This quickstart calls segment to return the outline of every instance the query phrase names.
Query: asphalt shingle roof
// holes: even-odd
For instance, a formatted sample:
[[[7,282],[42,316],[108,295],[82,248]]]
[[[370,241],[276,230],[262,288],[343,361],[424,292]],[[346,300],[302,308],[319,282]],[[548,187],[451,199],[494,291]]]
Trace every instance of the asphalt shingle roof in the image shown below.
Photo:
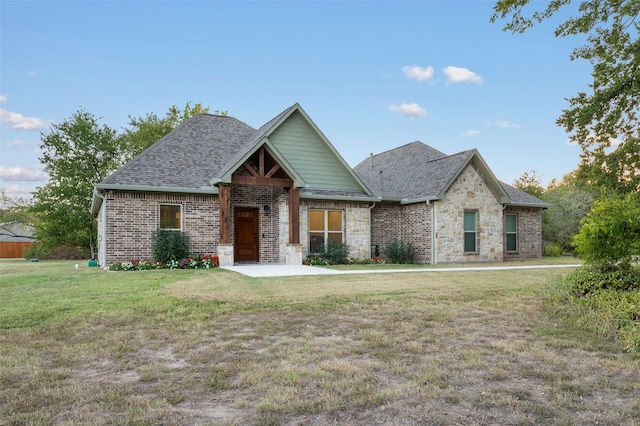
[[[353,169],[374,195],[390,198],[412,199],[438,196],[455,178],[463,165],[467,163],[475,151],[466,151],[449,156],[418,141],[369,157],[364,160]]]
[[[389,199],[436,199],[442,196],[448,188],[474,156],[479,155],[476,150],[470,150],[451,155],[447,155],[418,141],[369,157],[355,166],[354,170],[374,195]],[[502,182],[497,182],[505,190],[512,204],[545,207],[549,207],[546,203],[532,196]]]
[[[276,125],[295,105],[288,108],[258,129],[252,127],[232,117],[204,114],[194,116],[118,170],[107,177],[99,186],[105,188],[124,187],[190,190],[212,189],[211,182],[222,177]],[[465,151],[452,155],[448,155],[417,141],[370,157],[355,166],[354,171],[375,196],[390,199],[413,199],[436,198],[442,195],[478,151],[474,150]],[[549,207],[546,203],[504,183],[500,182],[513,204]],[[339,194],[316,192],[313,194],[331,197]],[[343,196],[355,196],[364,194],[339,192]]]
[[[538,206],[544,208],[552,207],[551,205],[529,194],[510,185],[500,181],[500,183],[507,193],[510,199],[512,204],[516,205],[531,206]]]
[[[223,175],[236,158],[245,154],[257,141],[252,135],[257,132],[254,128],[232,117],[204,114],[200,114],[191,118],[124,166],[106,178],[100,185],[113,186],[123,185],[172,188],[187,188],[198,189],[210,186],[210,181]]]

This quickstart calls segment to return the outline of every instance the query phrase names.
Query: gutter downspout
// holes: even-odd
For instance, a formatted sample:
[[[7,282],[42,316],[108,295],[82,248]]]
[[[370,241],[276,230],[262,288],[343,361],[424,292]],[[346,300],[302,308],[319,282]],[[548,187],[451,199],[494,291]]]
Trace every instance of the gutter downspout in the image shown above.
[[[94,194],[102,200],[102,216],[103,236],[102,240],[98,249],[98,258],[100,258],[100,252],[102,251],[104,257],[103,261],[105,263],[99,266],[103,269],[107,269],[106,260],[106,240],[107,236],[106,229],[106,209],[107,205],[105,196],[101,194],[101,192],[94,188]],[[100,232],[98,229],[98,235]]]
[[[370,250],[369,257],[372,258],[375,254],[375,250],[373,253],[372,251],[373,247],[372,246],[372,236],[371,238],[372,230],[372,219],[371,221],[372,209],[376,206],[376,202],[372,202],[368,208],[369,210],[369,242]]]
[[[431,246],[430,251],[431,257],[430,262],[431,266],[436,264],[435,259],[435,225],[434,221],[435,217],[434,209],[434,205],[431,200],[427,200],[426,203],[430,208],[431,224]]]

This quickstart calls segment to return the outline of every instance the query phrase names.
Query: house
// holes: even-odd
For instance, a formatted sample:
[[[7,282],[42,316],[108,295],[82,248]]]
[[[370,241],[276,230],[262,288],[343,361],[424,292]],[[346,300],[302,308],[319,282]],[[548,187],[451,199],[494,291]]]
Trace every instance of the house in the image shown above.
[[[218,254],[221,265],[248,262],[300,264],[306,254],[317,251],[328,239],[347,244],[353,258],[369,258],[375,245],[383,248],[394,239],[410,240],[417,248],[419,262],[433,263],[539,257],[541,253],[541,212],[546,204],[497,180],[476,150],[449,156],[418,142],[371,157],[352,169],[301,107],[296,103],[256,130],[233,117],[202,114],[194,116],[121,168],[96,185],[91,208],[98,221],[98,262],[103,268],[113,262],[152,258],[154,232],[157,228],[183,231],[189,236],[192,254]]]
[[[488,261],[501,261],[511,259],[538,258],[542,255],[541,212],[550,205],[526,193],[497,180],[477,150],[468,150],[449,156],[418,141],[367,158],[353,169],[374,195],[381,199],[371,213],[371,242],[373,246],[385,247],[390,241],[399,240],[412,243],[416,251],[414,261],[422,263],[442,263]]]
[[[32,245],[36,240],[34,236],[34,227],[24,223],[16,221],[12,221],[0,224],[0,258],[19,258],[24,257],[24,251]]]

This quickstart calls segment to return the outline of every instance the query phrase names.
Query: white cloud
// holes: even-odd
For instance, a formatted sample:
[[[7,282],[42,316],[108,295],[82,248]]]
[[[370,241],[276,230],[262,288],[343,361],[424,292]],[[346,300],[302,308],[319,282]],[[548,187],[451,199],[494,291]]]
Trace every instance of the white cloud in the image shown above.
[[[479,130],[470,129],[472,130],[468,130],[462,134],[464,135],[462,136],[469,137],[475,136],[481,133]]]
[[[494,123],[495,126],[502,128],[520,128],[521,126],[519,124],[501,120],[496,120]]]
[[[8,181],[24,182],[35,181],[39,181],[46,180],[46,174],[39,168],[10,167],[0,166],[0,179]]]
[[[38,75],[43,73],[43,71],[30,71],[25,74],[30,77],[34,77]]]
[[[5,95],[0,95],[0,104],[5,103],[9,100],[8,99]]]
[[[19,198],[23,198],[27,201],[31,201],[32,197],[31,191],[27,188],[21,185],[16,184],[6,185],[5,188],[6,194],[12,197]]]
[[[461,68],[453,66],[449,66],[443,69],[443,73],[447,76],[447,84],[468,83],[479,84],[483,84],[483,78],[479,76],[475,73],[465,68]]]
[[[401,105],[396,105],[392,104],[387,107],[388,110],[394,112],[398,113],[407,117],[419,117],[427,115],[427,111],[419,105],[415,103],[404,103]]]
[[[29,144],[29,142],[25,140],[16,139],[14,140],[10,140],[8,143],[9,146],[13,147],[17,147],[28,146]]]
[[[20,130],[41,130],[46,127],[44,122],[40,118],[32,117],[27,117],[21,114],[7,111],[1,108],[0,109],[0,122],[6,123],[10,124],[11,129]]]
[[[405,66],[401,69],[408,78],[423,83],[428,81],[432,79],[434,72],[433,67],[429,66],[423,68],[417,65],[412,65],[408,66]]]

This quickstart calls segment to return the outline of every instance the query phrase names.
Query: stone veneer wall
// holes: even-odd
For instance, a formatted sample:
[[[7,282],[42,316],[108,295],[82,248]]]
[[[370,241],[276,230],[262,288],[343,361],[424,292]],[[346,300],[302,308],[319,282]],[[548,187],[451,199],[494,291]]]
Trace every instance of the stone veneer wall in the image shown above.
[[[332,210],[338,210],[343,211],[343,235],[344,241],[349,247],[349,257],[357,259],[367,259],[371,257],[370,246],[370,210],[367,203],[342,202],[338,201],[305,200],[300,199],[300,241],[302,249],[302,255],[303,259],[309,254],[309,209]],[[286,221],[288,225],[288,205]],[[288,237],[288,226],[287,228],[287,239]]]
[[[473,166],[469,165],[460,175],[446,193],[444,199],[434,203],[435,207],[435,241],[436,263],[470,262],[479,261],[502,261],[504,241],[503,208],[480,174]],[[477,211],[477,240],[476,253],[464,253],[464,211]]]
[[[190,239],[191,254],[195,255],[216,254],[219,240],[219,207],[217,195],[150,193],[109,191],[105,194],[106,212],[106,251],[102,266],[106,266],[116,261],[153,260],[153,232],[159,227],[159,204],[182,204],[182,227]]]
[[[394,240],[398,240],[412,243],[415,249],[414,263],[429,263],[431,259],[431,207],[425,202],[405,205],[391,204],[384,203],[375,205],[371,213],[371,249],[374,254],[376,244],[379,248],[381,256],[385,256],[385,247]]]
[[[508,260],[513,259],[523,259],[540,258],[542,255],[542,209],[538,208],[512,207],[507,207],[504,214],[516,214],[518,227],[517,230],[517,252],[506,252],[506,231],[504,242],[505,251],[504,258]]]

